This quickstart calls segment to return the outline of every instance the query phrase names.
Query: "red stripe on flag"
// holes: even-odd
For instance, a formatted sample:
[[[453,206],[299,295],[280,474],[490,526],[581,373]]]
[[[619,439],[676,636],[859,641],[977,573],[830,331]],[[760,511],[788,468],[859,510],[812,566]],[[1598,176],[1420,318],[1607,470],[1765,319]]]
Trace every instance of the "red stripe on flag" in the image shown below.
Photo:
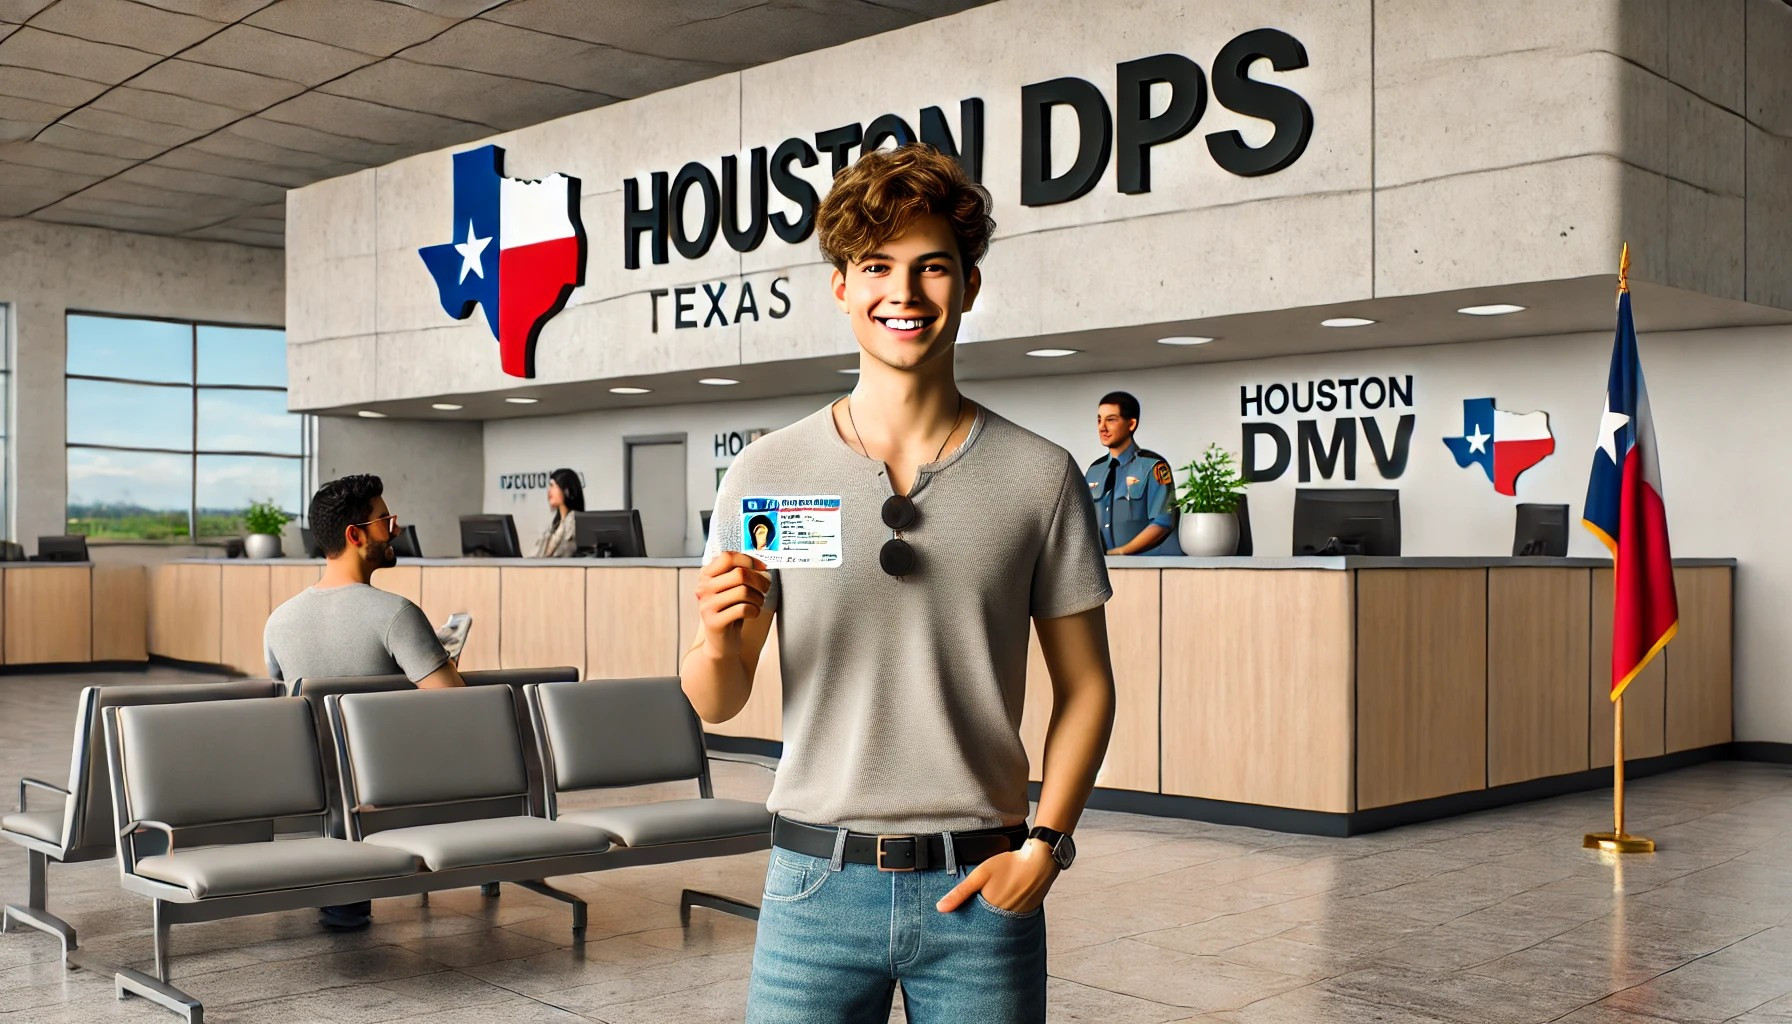
[[[531,351],[542,324],[561,304],[577,282],[580,244],[575,236],[517,247],[501,249],[499,255],[499,339],[503,372],[512,376],[533,377]]]
[[[1622,470],[1619,529],[1614,566],[1614,612],[1612,638],[1612,700],[1616,700],[1657,651],[1673,636],[1677,626],[1678,613],[1664,503],[1658,493],[1643,478],[1644,453],[1638,445],[1627,452]]]

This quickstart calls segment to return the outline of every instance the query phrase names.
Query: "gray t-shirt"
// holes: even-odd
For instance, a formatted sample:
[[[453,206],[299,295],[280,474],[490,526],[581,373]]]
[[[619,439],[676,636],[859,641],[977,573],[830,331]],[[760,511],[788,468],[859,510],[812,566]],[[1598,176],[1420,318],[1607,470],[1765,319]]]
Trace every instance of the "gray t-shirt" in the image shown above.
[[[412,683],[422,680],[444,664],[449,657],[421,609],[404,597],[362,583],[330,588],[309,587],[279,606],[268,618],[264,632],[264,648],[269,676],[276,680],[403,673]]]
[[[903,535],[917,554],[917,570],[902,580],[883,573],[878,552],[892,535],[881,519],[881,505],[892,493],[883,464],[860,455],[837,433],[828,407],[760,439],[744,449],[721,484],[712,518],[709,555],[742,547],[741,500],[747,497],[840,496],[843,556],[839,567],[775,569],[766,607],[776,613],[783,688],[784,755],[768,801],[769,809],[799,821],[869,832],[914,833],[994,827],[1024,822],[1028,809],[1026,756],[1018,734],[1024,700],[1030,620],[1082,613],[1111,596],[1091,503],[1081,470],[1064,449],[992,413],[979,412],[963,445],[940,461],[921,467],[911,493],[920,517]]]

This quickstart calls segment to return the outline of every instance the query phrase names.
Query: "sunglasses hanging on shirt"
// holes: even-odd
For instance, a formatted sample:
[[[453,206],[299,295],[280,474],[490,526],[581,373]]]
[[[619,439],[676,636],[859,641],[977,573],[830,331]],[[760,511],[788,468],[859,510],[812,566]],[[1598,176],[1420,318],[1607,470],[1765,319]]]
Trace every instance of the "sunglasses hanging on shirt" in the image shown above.
[[[893,494],[883,503],[881,513],[883,522],[894,534],[882,547],[879,554],[880,566],[887,575],[900,579],[911,575],[916,569],[918,558],[914,549],[901,535],[903,531],[913,528],[919,521],[918,507],[909,495]],[[964,401],[960,394],[957,412],[952,426],[932,462],[938,462],[946,445],[962,420]],[[856,426],[849,397],[846,401],[849,420],[862,455],[871,459]]]

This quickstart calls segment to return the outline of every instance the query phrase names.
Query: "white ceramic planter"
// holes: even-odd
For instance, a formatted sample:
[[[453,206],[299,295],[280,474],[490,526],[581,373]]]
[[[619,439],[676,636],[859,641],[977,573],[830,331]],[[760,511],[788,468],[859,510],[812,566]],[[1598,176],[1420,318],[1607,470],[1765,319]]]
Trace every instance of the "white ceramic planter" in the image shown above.
[[[281,539],[278,535],[260,534],[250,534],[245,538],[244,547],[245,558],[254,559],[274,559],[283,557]]]
[[[1239,531],[1235,514],[1228,513],[1185,513],[1181,515],[1178,527],[1178,540],[1185,555],[1199,557],[1229,556],[1236,553],[1239,537]]]

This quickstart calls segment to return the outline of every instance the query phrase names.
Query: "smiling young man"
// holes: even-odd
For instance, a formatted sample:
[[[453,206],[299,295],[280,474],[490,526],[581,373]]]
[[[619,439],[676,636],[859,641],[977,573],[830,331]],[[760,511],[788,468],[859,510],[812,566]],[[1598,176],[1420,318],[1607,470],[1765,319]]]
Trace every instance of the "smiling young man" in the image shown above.
[[[750,1023],[885,1021],[898,983],[911,1021],[1037,1022],[1045,1020],[1045,893],[1075,856],[1071,838],[1106,748],[1115,705],[1103,606],[1110,593],[1091,500],[1069,453],[961,396],[954,377],[954,349],[962,314],[974,305],[992,227],[988,194],[938,150],[919,144],[867,154],[837,177],[816,218],[823,253],[834,265],[833,294],[861,349],[859,379],[851,395],[747,447],[725,477],[712,516],[709,557],[697,584],[702,623],[680,669],[685,691],[706,722],[727,721],[748,701],[761,650],[776,621],[784,698],[784,754],[767,806],[777,812],[746,1011]],[[1035,829],[1027,829],[1027,758],[1019,737],[1030,624],[1038,630],[1054,694]],[[780,551],[747,555],[743,523],[765,508],[796,509],[780,515]]]

